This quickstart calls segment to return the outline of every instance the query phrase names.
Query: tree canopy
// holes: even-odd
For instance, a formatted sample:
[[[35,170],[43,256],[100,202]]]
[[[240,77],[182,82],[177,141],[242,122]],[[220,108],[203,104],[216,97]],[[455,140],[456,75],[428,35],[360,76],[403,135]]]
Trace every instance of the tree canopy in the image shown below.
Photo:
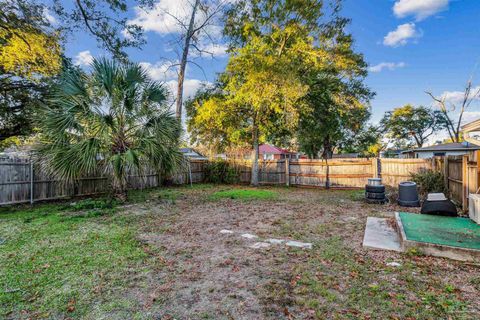
[[[399,140],[403,140],[418,147],[422,147],[428,138],[438,130],[444,128],[444,119],[441,113],[422,106],[416,107],[408,104],[402,107],[396,108],[392,111],[387,111],[381,121],[381,125],[388,138]]]

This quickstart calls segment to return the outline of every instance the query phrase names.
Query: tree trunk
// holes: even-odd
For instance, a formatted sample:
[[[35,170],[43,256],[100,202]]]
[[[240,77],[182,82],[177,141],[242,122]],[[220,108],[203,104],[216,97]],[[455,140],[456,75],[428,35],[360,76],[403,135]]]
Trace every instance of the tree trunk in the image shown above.
[[[325,185],[326,189],[330,189],[330,169],[328,163],[328,159],[331,159],[333,156],[333,151],[331,143],[329,138],[328,136],[324,138],[322,158],[325,159],[326,163],[326,178]]]
[[[125,203],[128,199],[128,195],[126,183],[120,179],[114,178],[113,185],[113,198],[121,203]]]
[[[190,44],[192,38],[194,34],[195,17],[198,7],[200,3],[200,0],[195,0],[188,28],[186,35],[179,69],[177,88],[176,113],[176,118],[181,121],[182,114],[183,98],[183,89],[185,76],[185,72],[187,63]]]
[[[258,128],[254,124],[253,131],[253,148],[252,155],[253,163],[252,161],[251,181],[251,185],[253,186],[257,186],[259,185],[258,174],[258,165],[259,151],[258,132]]]

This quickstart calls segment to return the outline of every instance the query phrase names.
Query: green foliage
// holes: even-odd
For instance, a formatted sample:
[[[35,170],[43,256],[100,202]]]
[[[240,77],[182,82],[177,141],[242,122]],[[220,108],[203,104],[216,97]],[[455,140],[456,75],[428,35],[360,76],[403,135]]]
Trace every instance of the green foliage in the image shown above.
[[[9,138],[16,139],[30,135],[34,129],[33,122],[41,103],[45,96],[52,81],[62,68],[62,49],[59,36],[46,19],[44,14],[45,6],[34,1],[6,0],[0,0],[0,89],[0,139],[3,148],[12,144],[5,140]]]
[[[423,106],[415,107],[411,105],[405,105],[405,106],[386,112],[381,121],[381,125],[387,136],[393,140],[403,140],[409,143],[413,143],[418,147],[422,147],[428,137],[438,130],[444,128],[444,120],[442,114],[438,111],[434,111]]]
[[[354,43],[352,35],[345,32],[350,20],[340,17],[340,2],[336,2],[337,6],[332,14],[332,20],[323,25],[319,46],[330,57],[332,65],[311,67],[303,74],[304,82],[308,84],[309,88],[308,94],[303,99],[307,107],[300,117],[300,123],[297,135],[300,149],[312,158],[320,157],[331,158],[334,150],[342,145],[349,139],[355,139],[363,129],[370,115],[369,102],[374,95],[363,82],[367,74],[367,65],[362,55],[354,51]]]
[[[269,200],[277,198],[277,193],[273,191],[269,190],[253,189],[233,189],[231,190],[219,191],[212,194],[209,198],[212,200],[228,199],[251,200]]]
[[[121,65],[113,61],[104,60],[94,60],[91,74],[85,74],[78,70],[73,70],[64,74],[62,80],[52,94],[48,105],[39,121],[41,131],[40,142],[36,149],[39,160],[44,167],[61,180],[72,181],[86,175],[102,172],[108,177],[115,196],[122,201],[126,199],[127,177],[132,170],[142,176],[144,172],[144,168],[148,165],[165,174],[173,172],[181,163],[181,156],[178,150],[178,145],[181,132],[180,124],[171,113],[166,103],[168,93],[162,84],[152,81],[145,70],[138,64]]]
[[[423,171],[416,173],[411,174],[412,181],[416,182],[419,189],[419,191],[422,196],[426,196],[429,193],[437,192],[438,193],[447,193],[448,191],[447,186],[446,188],[444,176],[440,171],[428,170],[423,170]]]
[[[240,173],[238,169],[235,165],[227,161],[223,160],[213,160],[215,161],[210,161],[206,164],[204,168],[205,178],[205,182],[210,183],[220,184],[221,183],[230,184],[239,183],[239,177]]]
[[[382,137],[382,133],[376,127],[372,126],[367,127],[363,128],[356,134],[352,134],[343,141],[339,147],[339,152],[352,153],[358,153],[362,157],[374,157],[378,156],[380,152],[384,147],[383,143],[381,141]]]

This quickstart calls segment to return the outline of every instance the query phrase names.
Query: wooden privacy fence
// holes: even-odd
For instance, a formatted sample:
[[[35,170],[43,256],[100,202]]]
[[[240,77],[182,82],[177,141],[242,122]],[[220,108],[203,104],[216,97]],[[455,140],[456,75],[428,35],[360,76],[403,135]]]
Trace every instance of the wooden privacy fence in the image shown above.
[[[292,160],[284,159],[278,160],[259,161],[259,184],[300,186],[311,187],[326,187],[328,185],[333,188],[351,188],[362,187],[366,184],[367,178],[375,177],[377,173],[376,159],[332,159],[327,161],[302,159],[298,160]],[[239,173],[239,179],[241,183],[250,183],[251,179],[252,161],[236,161],[232,162]]]
[[[403,181],[411,180],[411,175],[425,170],[434,169],[435,159],[401,159],[381,158],[378,165],[379,167],[379,175],[382,179],[382,184],[392,187],[398,187],[398,184]]]
[[[291,161],[289,165],[288,175],[289,179],[289,185],[293,185],[311,187],[353,188],[360,187],[364,187],[368,178],[376,177],[377,173],[376,159],[331,159],[327,161],[311,160],[306,160],[302,159],[295,161]]]
[[[464,211],[468,210],[468,198],[470,193],[479,193],[480,183],[480,151],[476,151],[462,156],[453,156],[445,157],[440,170],[443,170],[445,178],[445,182],[452,197],[456,201],[461,204]]]
[[[109,183],[106,177],[100,175],[92,177],[81,178],[74,183],[67,183],[53,178],[47,174],[39,167],[27,160],[21,159],[0,159],[0,205],[12,204],[65,198],[75,196],[85,196],[103,193],[107,191],[109,187]],[[145,168],[142,175],[135,171],[130,172],[128,179],[128,186],[132,189],[140,189],[160,186],[162,178],[153,169]],[[190,182],[190,176],[192,182],[200,182],[204,180],[203,168],[205,161],[191,161],[185,166],[185,170],[173,176],[174,183],[182,184]]]
[[[259,183],[264,184],[309,187],[353,188],[363,188],[369,177],[381,177],[384,185],[397,187],[400,182],[410,180],[412,174],[431,169],[443,172],[446,184],[453,199],[462,204],[464,209],[468,209],[468,194],[477,192],[480,186],[479,153],[475,152],[468,155],[460,156],[438,157],[430,159],[349,159],[309,160],[305,159],[295,160],[285,160],[259,161]],[[109,189],[107,178],[100,175],[82,178],[71,185],[51,178],[38,167],[26,160],[10,160],[0,159],[0,204],[10,204],[62,198],[74,196],[83,196],[102,193]],[[205,167],[207,161],[191,160],[185,170],[173,176],[173,183],[182,184],[192,182],[202,182],[205,178]],[[128,179],[129,187],[133,189],[138,189],[161,186],[162,178],[154,171],[146,168],[141,176],[135,172],[131,172]],[[250,183],[252,161],[231,161],[239,174],[239,182],[244,183]]]

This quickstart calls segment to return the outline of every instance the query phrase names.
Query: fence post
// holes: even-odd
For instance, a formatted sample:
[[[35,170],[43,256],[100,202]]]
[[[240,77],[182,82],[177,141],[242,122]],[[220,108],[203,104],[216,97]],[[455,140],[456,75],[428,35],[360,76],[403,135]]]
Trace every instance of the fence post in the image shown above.
[[[444,179],[445,187],[448,189],[446,190],[450,190],[449,183],[449,158],[446,154],[444,157]]]
[[[33,167],[33,163],[30,159],[30,204],[33,204],[34,202],[34,179],[33,174],[34,172]]]
[[[373,178],[377,178],[378,176],[378,162],[376,157],[374,158],[372,158],[371,163],[372,161],[371,167],[372,165],[372,176]]]
[[[289,176],[290,172],[289,167],[289,160],[287,157],[285,160],[285,175],[286,179],[285,177],[286,186],[289,186],[290,184]]]
[[[468,191],[467,189],[469,184],[468,183],[468,155],[463,155],[462,158],[462,208],[464,212],[467,210],[468,206]]]

